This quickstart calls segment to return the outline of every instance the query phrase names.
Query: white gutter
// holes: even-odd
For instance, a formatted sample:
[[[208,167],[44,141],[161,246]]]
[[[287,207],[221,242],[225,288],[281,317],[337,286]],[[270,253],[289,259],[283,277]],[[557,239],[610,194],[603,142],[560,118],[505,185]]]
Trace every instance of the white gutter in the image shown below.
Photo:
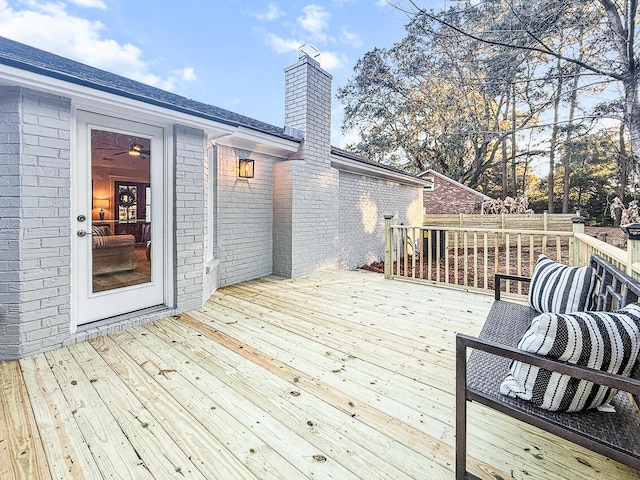
[[[266,133],[239,126],[235,131],[230,134],[221,136],[215,139],[216,144],[224,145],[276,156],[285,156],[290,153],[296,152],[299,147],[299,143],[297,142],[273,136]]]

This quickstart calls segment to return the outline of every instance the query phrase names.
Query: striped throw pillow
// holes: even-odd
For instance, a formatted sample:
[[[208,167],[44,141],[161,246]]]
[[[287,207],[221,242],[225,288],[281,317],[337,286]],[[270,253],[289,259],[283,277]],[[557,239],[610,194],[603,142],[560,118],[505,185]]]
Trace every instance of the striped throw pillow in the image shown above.
[[[92,228],[92,248],[101,248],[106,245],[106,241],[103,237],[112,236],[111,231],[108,226],[97,226],[93,225]]]
[[[546,312],[555,313],[568,313],[589,310],[591,307],[596,278],[596,271],[590,267],[572,267],[560,264],[541,254],[533,271],[528,298],[529,305],[540,313]]]
[[[578,312],[570,314],[544,313],[536,317],[519,342],[518,348],[547,357],[629,377],[640,350],[640,304],[633,303],[615,312]],[[526,400],[543,409],[572,412],[596,408],[609,402],[616,393],[613,389],[513,360],[510,369],[510,373],[500,386],[500,392],[505,395]]]

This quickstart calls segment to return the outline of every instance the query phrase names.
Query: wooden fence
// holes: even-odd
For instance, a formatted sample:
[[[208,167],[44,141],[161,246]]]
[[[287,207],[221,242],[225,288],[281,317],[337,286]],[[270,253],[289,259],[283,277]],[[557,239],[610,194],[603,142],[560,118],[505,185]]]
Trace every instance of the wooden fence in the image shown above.
[[[572,223],[571,219],[577,215],[573,214],[545,214],[466,214],[444,215],[427,214],[423,216],[423,225],[437,225],[441,228],[446,227],[473,228],[511,230],[533,230],[556,231],[572,232]]]
[[[640,241],[629,241],[629,250],[625,251],[585,234],[583,224],[573,224],[572,231],[493,229],[474,227],[445,227],[441,225],[429,225],[415,226],[393,225],[391,219],[387,217],[385,241],[385,277],[390,278],[399,278],[430,283],[439,283],[480,290],[492,290],[495,272],[525,276],[531,276],[537,258],[541,253],[558,262],[570,265],[587,265],[592,254],[598,254],[632,276],[640,279]],[[526,294],[526,287],[517,281],[506,287],[511,293]]]

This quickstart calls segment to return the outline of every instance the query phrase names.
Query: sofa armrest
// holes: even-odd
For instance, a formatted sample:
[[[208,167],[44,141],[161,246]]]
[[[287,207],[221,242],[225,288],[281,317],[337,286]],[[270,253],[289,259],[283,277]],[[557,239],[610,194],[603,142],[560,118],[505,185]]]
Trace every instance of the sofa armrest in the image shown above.
[[[528,352],[490,340],[457,333],[456,338],[456,356],[458,360],[466,357],[466,349],[471,348],[481,350],[508,359],[521,361],[542,368],[594,383],[630,393],[635,396],[640,395],[640,380],[610,373],[599,370],[577,365]]]
[[[494,290],[494,296],[495,300],[500,300],[500,295],[502,284],[502,280],[510,280],[526,282],[530,282],[532,278],[528,277],[505,274],[501,274],[495,273]]]
[[[108,248],[132,246],[135,244],[135,236],[129,234],[120,235],[98,236],[94,235],[92,238],[92,245],[93,249]]]

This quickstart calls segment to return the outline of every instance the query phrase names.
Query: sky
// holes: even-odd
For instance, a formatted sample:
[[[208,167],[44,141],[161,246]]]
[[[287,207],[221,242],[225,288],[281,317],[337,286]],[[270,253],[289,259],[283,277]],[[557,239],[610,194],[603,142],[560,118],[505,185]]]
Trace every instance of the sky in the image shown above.
[[[204,0],[0,0],[0,35],[96,67],[115,73],[209,104],[228,109],[277,126],[284,125],[284,68],[296,62],[301,44],[312,45],[320,51],[320,63],[333,77],[332,124],[332,144],[341,147],[353,139],[341,134],[342,108],[335,96],[338,87],[345,85],[358,59],[375,47],[389,47],[403,38],[407,17],[384,0],[290,0],[284,1]],[[445,0],[428,0],[420,3],[424,7],[441,9]]]

